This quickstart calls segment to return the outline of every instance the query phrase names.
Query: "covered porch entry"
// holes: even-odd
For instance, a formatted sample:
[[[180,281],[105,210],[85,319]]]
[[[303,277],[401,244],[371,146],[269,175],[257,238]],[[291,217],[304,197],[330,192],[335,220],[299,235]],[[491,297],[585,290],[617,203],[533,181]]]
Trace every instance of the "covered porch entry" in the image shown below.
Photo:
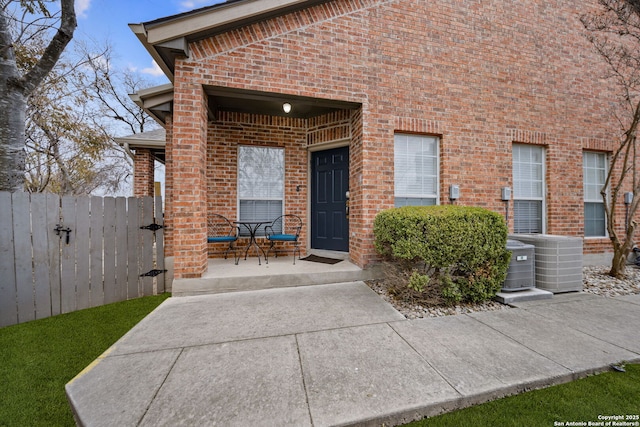
[[[273,171],[263,172],[261,167],[254,169],[255,163],[248,165],[238,159],[238,181],[228,183],[231,187],[236,186],[237,206],[235,216],[242,219],[257,218],[268,211],[272,216],[282,213],[294,213],[302,217],[305,229],[302,247],[308,250],[312,249],[349,252],[349,148],[351,144],[354,112],[361,108],[359,104],[333,100],[218,87],[204,87],[213,118],[214,138],[209,138],[209,144],[214,146],[221,144],[242,147],[284,148],[282,175],[283,182],[276,185],[283,189],[281,204],[267,181],[278,179],[271,175]],[[220,134],[215,123],[226,121],[237,121],[235,129],[243,129],[245,135],[238,135],[226,130]],[[242,185],[246,175],[253,175],[250,186],[262,190],[246,192]],[[210,186],[209,205],[219,207],[215,186]],[[253,213],[246,212],[250,203],[253,198]],[[269,198],[274,200],[260,200],[265,193],[271,193]],[[272,127],[277,123],[277,131]]]
[[[296,214],[304,221],[299,244],[303,255],[314,249],[336,251],[348,255],[350,235],[349,202],[352,160],[354,141],[361,141],[361,135],[354,135],[353,129],[361,129],[361,104],[343,101],[215,86],[202,86],[206,115],[206,131],[200,134],[206,142],[203,147],[206,190],[203,220],[214,214],[221,214],[233,221],[250,219],[269,220],[280,214]],[[192,222],[179,220],[189,213],[180,202],[184,193],[193,193],[194,187],[188,183],[193,175],[180,172],[188,151],[195,152],[194,145],[186,145],[181,136],[184,125],[173,117],[172,104],[168,113],[166,102],[153,102],[153,91],[146,90],[144,99],[138,99],[156,117],[164,117],[167,123],[167,217],[169,240],[168,252],[177,251],[174,263],[176,279],[203,277],[212,267],[211,263],[197,265],[193,257],[189,258],[185,246],[191,246],[196,234]],[[223,252],[216,244],[206,244],[207,259],[216,258]],[[258,244],[265,245],[264,240],[258,230]],[[166,88],[162,87],[162,101],[166,100]],[[156,104],[162,109],[154,113],[153,108]],[[242,235],[237,245],[245,244]],[[189,161],[193,160],[193,153],[188,154]]]
[[[300,238],[300,246],[303,256],[313,250],[326,250],[343,253],[348,259],[349,245],[349,229],[348,206],[350,171],[349,153],[352,142],[353,121],[358,119],[359,104],[320,98],[313,98],[265,92],[208,86],[204,88],[212,120],[209,124],[207,137],[208,193],[208,214],[221,213],[233,220],[270,220],[282,214],[294,214],[302,218],[303,226]],[[219,248],[209,244],[209,258],[215,258]],[[258,243],[267,246],[265,241],[258,230]],[[221,176],[220,170],[232,170],[225,176]],[[215,267],[208,263],[208,271]]]

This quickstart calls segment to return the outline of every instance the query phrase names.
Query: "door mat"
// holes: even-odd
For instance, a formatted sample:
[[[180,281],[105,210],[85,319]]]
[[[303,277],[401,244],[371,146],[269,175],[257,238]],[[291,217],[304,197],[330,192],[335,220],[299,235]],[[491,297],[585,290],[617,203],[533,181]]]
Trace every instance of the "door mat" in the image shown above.
[[[326,257],[319,256],[311,254],[306,257],[302,258],[299,259],[302,260],[327,264],[335,264],[340,262],[344,260]]]

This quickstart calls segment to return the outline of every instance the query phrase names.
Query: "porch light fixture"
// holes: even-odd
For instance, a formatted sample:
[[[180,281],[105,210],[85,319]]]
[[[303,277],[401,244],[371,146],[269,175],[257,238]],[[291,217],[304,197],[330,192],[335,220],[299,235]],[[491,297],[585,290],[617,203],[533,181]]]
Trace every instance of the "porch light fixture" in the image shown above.
[[[284,112],[288,114],[291,111],[292,107],[290,103],[286,102],[284,102],[282,107]]]

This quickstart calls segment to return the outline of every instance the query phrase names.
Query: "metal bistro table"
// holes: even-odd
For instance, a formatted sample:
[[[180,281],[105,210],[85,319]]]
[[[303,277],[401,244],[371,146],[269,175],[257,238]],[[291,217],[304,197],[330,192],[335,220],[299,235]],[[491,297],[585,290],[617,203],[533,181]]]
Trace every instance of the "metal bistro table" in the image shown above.
[[[261,266],[260,255],[261,251],[266,261],[266,254],[262,248],[257,244],[256,237],[256,233],[260,226],[271,223],[273,221],[234,221],[234,224],[241,225],[245,227],[249,233],[250,240],[245,250],[245,255],[244,259],[246,260],[249,249],[253,246],[255,247],[259,263]]]

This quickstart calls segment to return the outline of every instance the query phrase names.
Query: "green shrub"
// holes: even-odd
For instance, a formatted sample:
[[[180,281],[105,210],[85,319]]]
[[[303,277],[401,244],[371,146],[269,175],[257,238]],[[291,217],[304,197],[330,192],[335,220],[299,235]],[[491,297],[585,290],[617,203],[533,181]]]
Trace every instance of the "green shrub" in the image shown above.
[[[439,296],[449,303],[466,302],[479,302],[492,298],[501,288],[505,278],[511,254],[505,249],[508,230],[503,217],[497,213],[481,208],[448,205],[444,206],[411,206],[386,210],[379,213],[374,220],[375,249],[386,258],[397,262],[410,278],[407,287],[422,293],[427,288],[439,292]]]

